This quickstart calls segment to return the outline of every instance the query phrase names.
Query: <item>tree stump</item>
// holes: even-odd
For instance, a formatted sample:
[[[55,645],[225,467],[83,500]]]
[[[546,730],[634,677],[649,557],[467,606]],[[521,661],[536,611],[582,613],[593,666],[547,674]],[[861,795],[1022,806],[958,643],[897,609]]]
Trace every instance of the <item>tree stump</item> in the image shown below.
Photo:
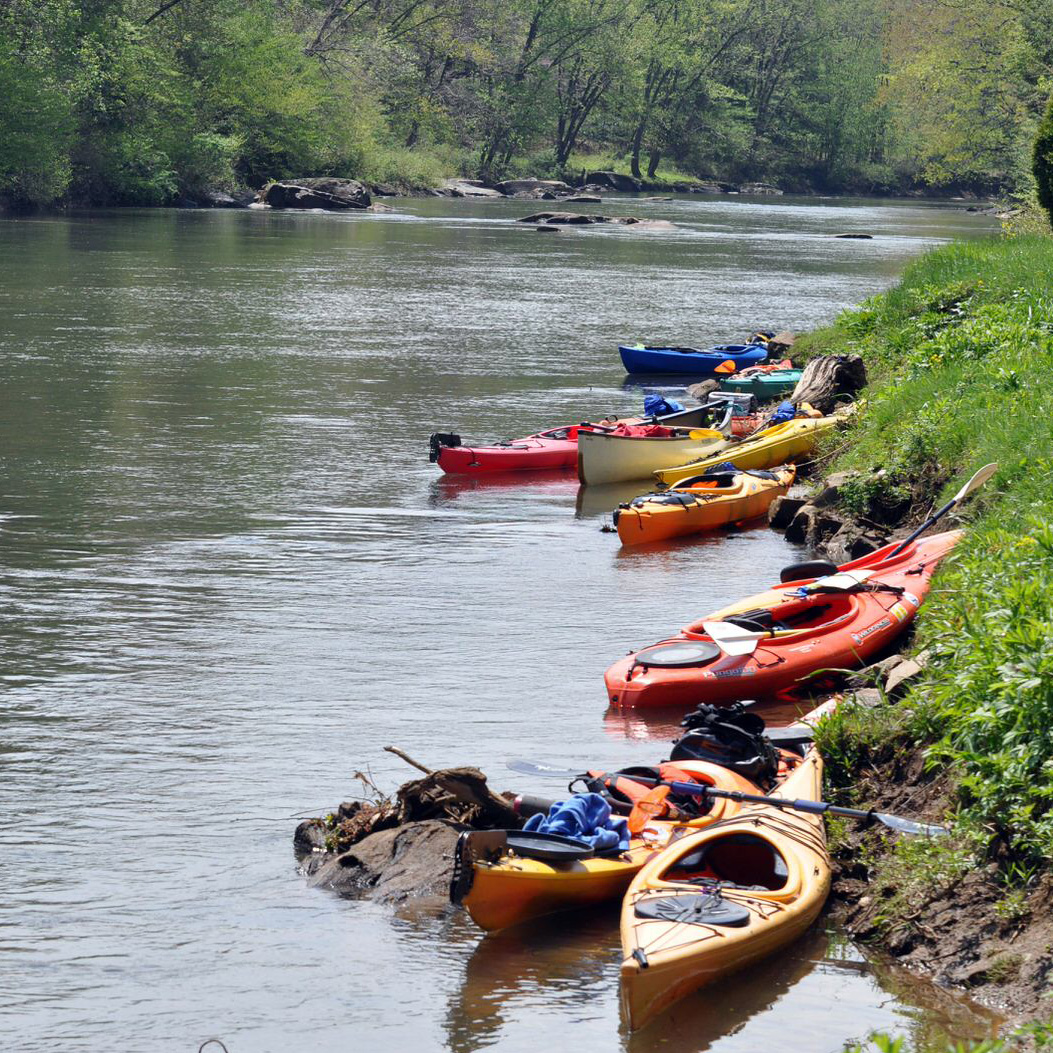
[[[840,396],[853,396],[867,385],[867,375],[861,356],[831,355],[814,359],[808,363],[790,398],[795,405],[807,402],[823,413],[833,412]]]

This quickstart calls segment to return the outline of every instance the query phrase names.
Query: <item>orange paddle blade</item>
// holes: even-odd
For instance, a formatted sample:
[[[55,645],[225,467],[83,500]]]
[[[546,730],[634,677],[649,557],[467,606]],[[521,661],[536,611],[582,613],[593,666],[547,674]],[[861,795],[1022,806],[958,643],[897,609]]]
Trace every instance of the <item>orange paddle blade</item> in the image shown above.
[[[665,814],[669,809],[669,805],[666,799],[671,791],[669,786],[658,786],[634,805],[628,820],[628,829],[631,834],[638,834],[653,818]]]
[[[716,373],[728,374],[736,372],[736,364],[731,360],[726,360],[715,368]]]

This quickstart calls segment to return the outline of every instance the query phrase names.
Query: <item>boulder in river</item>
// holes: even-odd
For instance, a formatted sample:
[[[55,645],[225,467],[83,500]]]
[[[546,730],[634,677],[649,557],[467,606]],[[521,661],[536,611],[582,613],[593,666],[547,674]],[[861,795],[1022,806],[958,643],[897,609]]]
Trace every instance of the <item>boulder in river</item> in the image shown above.
[[[504,196],[500,191],[486,186],[481,181],[464,179],[451,179],[444,182],[444,189],[448,190],[453,197],[464,198],[500,198]]]
[[[523,821],[511,804],[511,795],[498,795],[488,788],[485,775],[473,767],[429,771],[424,777],[405,783],[392,799],[378,794],[375,800],[343,802],[330,817],[302,820],[294,834],[294,848],[310,883],[351,897],[367,894],[389,901],[433,893],[447,885],[452,867],[452,851],[459,832],[465,829],[517,829]],[[374,793],[370,780],[359,776]]]
[[[542,180],[534,178],[509,179],[493,185],[494,189],[505,196],[532,195],[550,193],[554,196],[572,193],[572,188],[566,183],[559,180]]]
[[[638,225],[657,228],[672,228],[673,224],[663,220],[646,220],[630,216],[617,216],[613,217],[596,214],[582,214],[563,212],[540,212],[521,218],[517,222],[551,225],[586,225],[597,224]]]
[[[353,179],[325,177],[271,182],[257,193],[257,201],[273,208],[292,209],[365,210],[371,206],[371,198],[364,185]]]
[[[784,192],[780,189],[770,184],[757,182],[742,184],[739,188],[739,192],[743,194],[759,196],[782,196]]]

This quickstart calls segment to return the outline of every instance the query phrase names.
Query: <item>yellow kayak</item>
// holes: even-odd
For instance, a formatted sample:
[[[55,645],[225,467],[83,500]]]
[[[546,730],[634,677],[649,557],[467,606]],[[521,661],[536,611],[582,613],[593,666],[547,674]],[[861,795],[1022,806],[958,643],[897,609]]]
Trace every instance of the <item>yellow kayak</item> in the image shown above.
[[[635,877],[624,900],[621,919],[621,987],[623,1012],[631,1030],[636,1030],[683,997],[778,950],[804,933],[819,915],[830,889],[830,868],[822,816],[753,804],[743,805],[737,815],[680,839],[650,861]],[[792,799],[820,800],[823,763],[813,746],[771,795]]]
[[[794,481],[796,469],[792,466],[783,466],[773,471],[756,474],[744,472],[724,473],[692,481],[687,485],[674,487],[662,493],[645,495],[623,505],[614,512],[614,522],[623,545],[640,544],[717,529],[728,524],[743,522],[765,515],[775,497],[786,493]]]
[[[548,913],[591,905],[621,898],[633,877],[648,860],[684,832],[734,815],[740,807],[733,801],[714,799],[709,813],[687,823],[653,820],[639,835],[631,839],[628,852],[613,856],[600,856],[569,862],[549,862],[517,855],[499,849],[493,858],[488,858],[485,847],[492,834],[488,831],[475,832],[464,847],[472,853],[470,887],[455,900],[466,909],[476,924],[487,931],[499,930]],[[719,788],[758,793],[756,785],[725,768],[704,761],[682,761],[675,764],[697,781]]]
[[[791,462],[813,452],[820,438],[831,430],[841,418],[834,416],[799,418],[771,427],[740,442],[726,447],[718,453],[680,466],[661,469],[653,473],[660,482],[671,486],[691,477],[700,475],[709,469],[724,462],[729,462],[739,469],[764,469]]]

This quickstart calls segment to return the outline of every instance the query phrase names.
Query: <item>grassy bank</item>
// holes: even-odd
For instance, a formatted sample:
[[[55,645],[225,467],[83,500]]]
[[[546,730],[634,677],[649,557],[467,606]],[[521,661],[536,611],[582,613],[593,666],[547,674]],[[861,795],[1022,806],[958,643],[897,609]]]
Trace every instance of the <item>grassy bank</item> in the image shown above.
[[[924,678],[901,703],[865,710],[849,707],[822,731],[833,793],[845,800],[877,800],[942,812],[953,819],[954,836],[938,841],[879,844],[872,838],[845,842],[846,871],[865,876],[869,917],[864,928],[897,953],[909,953],[927,940],[935,949],[945,934],[926,927],[942,909],[949,940],[938,951],[989,963],[966,982],[945,971],[953,983],[1021,985],[1015,1007],[1025,1016],[1053,1009],[1043,998],[1053,974],[1053,943],[1045,929],[1018,954],[1014,941],[1032,923],[1047,926],[1053,877],[1053,238],[1028,236],[944,247],[917,260],[894,289],[841,316],[833,326],[810,335],[803,346],[809,352],[863,354],[872,378],[867,401],[833,468],[862,470],[859,480],[843,490],[843,504],[854,513],[875,515],[910,498],[917,517],[947,500],[970,474],[986,462],[999,462],[999,472],[964,510],[969,532],[942,570],[919,619],[915,649],[929,648],[932,658]]]

